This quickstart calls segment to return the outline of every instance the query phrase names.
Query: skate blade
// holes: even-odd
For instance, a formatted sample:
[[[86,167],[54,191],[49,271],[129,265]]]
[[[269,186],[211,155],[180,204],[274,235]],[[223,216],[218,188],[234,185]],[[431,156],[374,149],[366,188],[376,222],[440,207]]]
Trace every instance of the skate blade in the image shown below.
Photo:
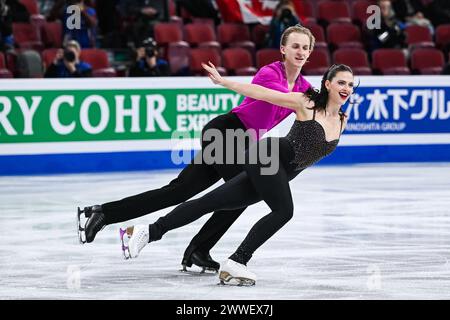
[[[130,235],[129,237],[127,230],[130,228],[124,229],[120,228],[120,238],[122,247],[121,247],[123,255],[125,260],[131,259],[132,258],[130,253],[128,244]],[[125,236],[126,234],[126,238]]]
[[[227,272],[221,271],[219,275],[220,285],[242,286],[254,286],[256,283],[256,281],[252,279],[245,278],[239,277],[234,277]]]
[[[201,269],[195,268],[186,269],[188,268],[186,265],[182,265],[182,269],[179,270],[180,272],[188,274],[197,275],[214,275],[218,273],[218,270],[213,268],[202,267],[198,267]]]
[[[130,251],[129,246],[129,242],[131,237],[132,237],[134,229],[134,226],[130,226],[132,227],[128,227],[125,229],[120,228],[120,237],[122,245],[122,250],[125,260],[131,259],[133,258]]]
[[[78,206],[77,211],[77,228],[78,240],[80,244],[84,244],[86,243],[85,230],[82,226],[81,221],[81,215],[85,212],[81,210],[80,209]]]

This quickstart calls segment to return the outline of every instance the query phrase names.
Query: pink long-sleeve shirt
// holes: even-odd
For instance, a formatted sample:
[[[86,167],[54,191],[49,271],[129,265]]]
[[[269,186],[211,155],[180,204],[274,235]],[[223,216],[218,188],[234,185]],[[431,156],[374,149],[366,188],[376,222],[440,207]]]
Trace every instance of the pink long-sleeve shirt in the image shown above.
[[[232,112],[236,114],[247,129],[253,129],[256,133],[256,139],[260,139],[261,135],[270,130],[295,111],[290,109],[247,97],[246,96],[240,105],[232,109]],[[275,90],[282,92],[289,92],[285,69],[283,62],[277,61],[261,68],[253,78],[252,83],[256,84]],[[294,92],[304,92],[312,85],[300,74],[292,90]]]

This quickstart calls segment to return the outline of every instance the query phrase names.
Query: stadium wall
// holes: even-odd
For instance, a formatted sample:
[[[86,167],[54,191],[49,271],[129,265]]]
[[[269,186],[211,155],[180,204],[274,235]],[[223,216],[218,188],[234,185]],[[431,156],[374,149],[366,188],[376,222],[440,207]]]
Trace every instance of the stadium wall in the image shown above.
[[[243,97],[228,90],[214,85],[206,77],[172,78],[103,78],[78,79],[24,79],[0,80],[0,175],[42,174],[182,168],[199,147],[198,137],[201,129],[210,119],[229,110],[239,104]],[[355,79],[360,83],[353,98],[354,103],[345,105],[344,109],[350,115],[347,128],[336,151],[329,157],[322,160],[319,164],[375,163],[380,162],[450,162],[450,76],[395,76],[373,77],[366,76]],[[269,135],[285,135],[295,116],[291,116],[271,131]],[[320,83],[320,77],[306,77],[317,88]],[[250,82],[250,77],[234,77],[237,81]]]

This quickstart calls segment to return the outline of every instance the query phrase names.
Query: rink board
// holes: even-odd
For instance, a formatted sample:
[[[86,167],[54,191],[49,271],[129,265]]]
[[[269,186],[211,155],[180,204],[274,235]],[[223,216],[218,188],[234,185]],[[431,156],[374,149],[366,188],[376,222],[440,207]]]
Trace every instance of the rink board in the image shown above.
[[[210,83],[208,78],[159,78],[131,79],[127,78],[67,80],[44,79],[2,80],[0,98],[0,175],[93,172],[143,170],[179,168],[184,166],[199,147],[198,136],[203,125],[212,118],[228,111],[243,101],[241,96]],[[392,162],[450,162],[450,76],[421,76],[399,77],[384,77],[361,77],[355,80],[360,83],[352,103],[343,106],[349,116],[348,125],[336,151],[329,157],[322,160],[319,164],[338,164]],[[274,136],[284,136],[289,129],[295,117],[291,116],[268,134]],[[320,82],[320,77],[306,77],[316,88]],[[236,77],[236,81],[251,82],[250,77]],[[181,152],[184,160],[175,160]]]

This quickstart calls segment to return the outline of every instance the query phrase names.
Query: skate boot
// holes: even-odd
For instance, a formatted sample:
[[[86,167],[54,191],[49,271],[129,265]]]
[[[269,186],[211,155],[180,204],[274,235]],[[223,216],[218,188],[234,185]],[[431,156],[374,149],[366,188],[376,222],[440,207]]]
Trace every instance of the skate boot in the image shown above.
[[[125,259],[137,258],[140,252],[149,242],[149,229],[148,225],[135,225],[137,226],[132,226],[125,229],[120,228],[120,237],[122,245],[122,249],[123,253]]]
[[[220,268],[220,264],[212,259],[209,253],[206,253],[196,247],[192,245],[189,245],[184,254],[182,261],[182,270],[180,271],[187,272],[187,267],[192,267],[192,264],[196,265],[202,268],[200,273],[204,273],[206,270],[209,271],[218,272],[219,268]]]
[[[219,273],[220,284],[226,284],[242,286],[251,286],[255,285],[256,281],[256,274],[249,271],[245,265],[236,262],[228,258],[221,266]]]
[[[100,205],[96,205],[92,206],[86,207],[82,210],[78,207],[77,217],[78,221],[78,232],[79,242],[82,244],[86,243],[91,243],[94,239],[97,233],[103,229],[106,225],[106,221],[105,216]],[[82,213],[87,220],[85,221],[84,228],[82,226]]]

